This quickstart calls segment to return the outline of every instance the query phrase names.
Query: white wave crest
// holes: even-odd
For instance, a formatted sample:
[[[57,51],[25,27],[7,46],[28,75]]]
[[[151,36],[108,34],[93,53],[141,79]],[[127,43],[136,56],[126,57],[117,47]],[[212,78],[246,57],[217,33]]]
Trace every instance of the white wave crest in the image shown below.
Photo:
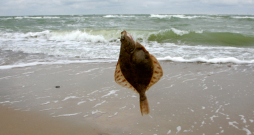
[[[155,18],[161,18],[159,19],[165,18],[169,18],[170,20],[171,16],[172,15],[163,15],[155,14],[151,14],[150,17]]]
[[[70,31],[60,32],[50,32],[49,36],[49,40],[55,40],[59,41],[70,40],[85,41],[90,42],[107,42],[105,38],[101,35],[94,35],[84,32],[86,31],[74,30],[76,31],[72,31],[68,32]]]
[[[57,19],[61,17],[51,16],[17,16],[10,19]]]
[[[197,15],[192,16],[180,15],[172,15],[172,17],[186,19],[192,19],[202,17],[204,16],[195,16]]]
[[[48,19],[57,19],[61,17],[49,16],[43,16],[43,18]]]
[[[0,20],[4,20],[13,19],[13,17],[9,17],[3,18],[1,16]]]
[[[160,18],[161,19],[166,18],[171,19],[172,17],[176,18],[187,19],[192,19],[201,17],[205,17],[203,16],[199,16],[195,15],[193,16],[187,15],[189,16],[183,15],[165,15],[155,14],[151,14],[150,17],[155,18]]]
[[[163,34],[163,33],[171,31],[177,35],[182,36],[190,33],[191,32],[199,33],[199,34],[203,33],[203,30],[181,30],[174,28],[170,28],[172,29],[168,29],[157,32],[151,32],[147,35],[149,36],[153,34]],[[144,34],[143,37],[145,37]],[[142,35],[137,35],[140,36]],[[147,39],[146,37],[145,39]]]
[[[109,18],[118,18],[131,17],[136,17],[132,15],[106,15],[102,17]]]
[[[171,28],[172,31],[176,34],[181,36],[187,34],[189,34],[191,32],[183,30],[179,30],[175,28]]]
[[[2,36],[0,36],[1,39],[20,39],[18,40],[27,39],[43,39],[61,41],[83,41],[96,43],[97,42],[108,42],[104,37],[103,35],[97,35],[91,34],[85,31],[76,30],[72,31],[54,31],[44,30],[46,31],[38,32],[18,33],[3,33]]]
[[[239,19],[254,19],[254,16],[232,16],[232,18]]]

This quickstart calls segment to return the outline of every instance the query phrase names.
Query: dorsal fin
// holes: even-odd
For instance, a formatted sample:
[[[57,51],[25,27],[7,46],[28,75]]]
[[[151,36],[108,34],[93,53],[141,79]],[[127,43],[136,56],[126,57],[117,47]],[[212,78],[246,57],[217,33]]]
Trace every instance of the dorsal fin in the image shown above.
[[[120,66],[120,64],[118,60],[116,67],[114,77],[115,78],[115,82],[121,86],[132,90],[137,93],[138,93],[136,89],[128,82],[122,73]]]
[[[153,85],[158,82],[163,75],[163,71],[161,66],[158,61],[154,56],[150,54],[151,60],[152,58],[153,66],[153,74],[150,82],[146,90],[146,91]]]

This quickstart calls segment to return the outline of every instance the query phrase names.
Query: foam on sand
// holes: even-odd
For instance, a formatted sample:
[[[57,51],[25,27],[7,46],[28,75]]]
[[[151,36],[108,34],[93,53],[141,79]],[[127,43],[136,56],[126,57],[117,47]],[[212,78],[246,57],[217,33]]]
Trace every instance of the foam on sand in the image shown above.
[[[82,113],[80,111],[79,113],[75,113],[67,114],[63,114],[55,116],[52,117],[61,117],[74,116]]]
[[[101,98],[109,96],[114,94],[116,96],[118,95],[116,94],[115,93],[120,90],[112,90],[110,91],[109,92],[109,93],[105,95],[104,94]]]
[[[110,118],[115,116],[119,113],[117,112],[112,115],[107,117],[111,117]]]
[[[71,99],[80,98],[76,96],[67,96],[69,97],[65,97],[62,101],[67,101],[65,100]]]
[[[101,105],[106,102],[105,100],[100,103],[98,103],[92,108],[94,108]]]

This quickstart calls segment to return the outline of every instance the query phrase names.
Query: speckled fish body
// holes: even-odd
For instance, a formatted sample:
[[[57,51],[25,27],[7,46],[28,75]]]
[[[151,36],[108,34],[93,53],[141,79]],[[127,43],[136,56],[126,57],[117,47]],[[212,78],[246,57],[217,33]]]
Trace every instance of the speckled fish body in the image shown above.
[[[136,92],[140,95],[140,104],[141,114],[149,114],[149,106],[147,98],[145,93],[151,86],[160,80],[160,79],[163,75],[163,71],[159,63],[156,58],[147,51],[144,46],[143,46],[139,43],[134,41],[131,35],[125,31],[124,30],[121,34],[121,45],[119,59],[116,67],[115,74],[115,81],[120,85],[127,88],[131,89]]]

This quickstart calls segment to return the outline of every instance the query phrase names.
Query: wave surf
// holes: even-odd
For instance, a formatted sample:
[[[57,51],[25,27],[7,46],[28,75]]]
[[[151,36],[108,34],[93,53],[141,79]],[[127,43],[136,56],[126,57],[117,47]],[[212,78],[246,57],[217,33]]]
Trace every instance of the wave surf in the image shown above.
[[[118,59],[120,44],[120,35],[121,31],[126,30],[133,36],[134,40],[140,41],[142,45],[146,46],[147,50],[161,60],[165,60],[181,62],[195,62],[218,63],[226,63],[228,62],[240,64],[245,63],[253,63],[254,57],[253,53],[254,49],[253,16],[249,15],[184,15],[178,14],[168,15],[155,14],[147,15],[114,15],[100,15],[46,16],[28,16],[0,17],[0,65],[31,65],[57,63],[60,60],[67,60],[67,64],[77,60],[79,61],[86,60],[90,61],[95,60],[109,61]]]

